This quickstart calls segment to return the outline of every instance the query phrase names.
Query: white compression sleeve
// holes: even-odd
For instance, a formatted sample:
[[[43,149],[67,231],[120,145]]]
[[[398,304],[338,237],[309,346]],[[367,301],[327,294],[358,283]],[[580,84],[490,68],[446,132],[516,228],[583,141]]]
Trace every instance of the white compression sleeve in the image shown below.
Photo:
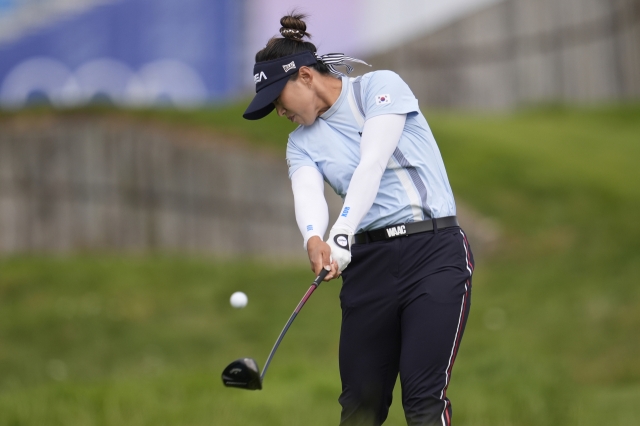
[[[358,226],[373,204],[379,188],[382,176],[390,158],[397,146],[403,131],[406,120],[406,114],[387,114],[374,117],[365,122],[360,145],[361,159],[351,179],[341,214],[333,227],[345,229],[355,233]]]
[[[312,236],[319,236],[322,240],[326,231],[329,219],[328,206],[324,194],[324,183],[323,178],[319,171],[309,166],[303,166],[296,170],[291,177],[295,208],[295,214],[297,223],[304,239],[304,246],[306,250],[307,242]]]

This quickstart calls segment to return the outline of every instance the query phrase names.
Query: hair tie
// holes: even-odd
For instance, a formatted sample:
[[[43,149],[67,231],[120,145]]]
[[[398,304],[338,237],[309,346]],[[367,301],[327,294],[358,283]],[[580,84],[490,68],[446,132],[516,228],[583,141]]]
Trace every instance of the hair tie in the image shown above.
[[[332,53],[323,55],[319,55],[315,52],[316,59],[320,61],[325,64],[331,73],[340,77],[345,76],[345,74],[335,69],[336,66],[345,66],[347,70],[347,74],[349,74],[353,71],[353,67],[345,62],[346,61],[364,64],[364,65],[371,66],[371,65],[361,60],[354,58],[346,56],[341,53]]]
[[[287,28],[282,27],[280,30],[281,35],[282,35],[287,38],[291,38],[293,39],[300,40],[304,37],[305,33],[297,29]]]

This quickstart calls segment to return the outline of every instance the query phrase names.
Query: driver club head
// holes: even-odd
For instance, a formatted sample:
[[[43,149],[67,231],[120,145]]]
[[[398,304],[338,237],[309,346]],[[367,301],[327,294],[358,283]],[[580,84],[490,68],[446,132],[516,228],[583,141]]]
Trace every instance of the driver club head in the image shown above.
[[[231,363],[223,370],[222,377],[223,384],[228,387],[232,387],[250,390],[262,390],[262,384],[258,366],[255,360],[251,358],[241,358]]]

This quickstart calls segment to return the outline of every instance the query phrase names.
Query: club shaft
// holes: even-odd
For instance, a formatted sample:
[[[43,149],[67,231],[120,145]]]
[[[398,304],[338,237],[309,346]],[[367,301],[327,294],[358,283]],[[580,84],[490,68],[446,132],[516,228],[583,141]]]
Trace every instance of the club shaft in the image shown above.
[[[299,312],[311,295],[324,279],[329,272],[323,268],[298,304],[278,337],[266,361],[264,368],[260,377],[261,382],[263,380],[267,370],[274,355],[284,336]]]

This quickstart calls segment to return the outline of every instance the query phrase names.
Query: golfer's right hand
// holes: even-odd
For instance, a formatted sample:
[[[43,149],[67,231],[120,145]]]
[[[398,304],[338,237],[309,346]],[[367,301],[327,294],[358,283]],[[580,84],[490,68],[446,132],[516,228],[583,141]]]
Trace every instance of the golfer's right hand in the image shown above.
[[[330,271],[325,278],[324,281],[329,281],[340,276],[337,262],[331,260],[331,247],[319,237],[315,236],[309,239],[307,243],[307,249],[312,271],[317,275],[318,275],[321,270],[328,267]]]

